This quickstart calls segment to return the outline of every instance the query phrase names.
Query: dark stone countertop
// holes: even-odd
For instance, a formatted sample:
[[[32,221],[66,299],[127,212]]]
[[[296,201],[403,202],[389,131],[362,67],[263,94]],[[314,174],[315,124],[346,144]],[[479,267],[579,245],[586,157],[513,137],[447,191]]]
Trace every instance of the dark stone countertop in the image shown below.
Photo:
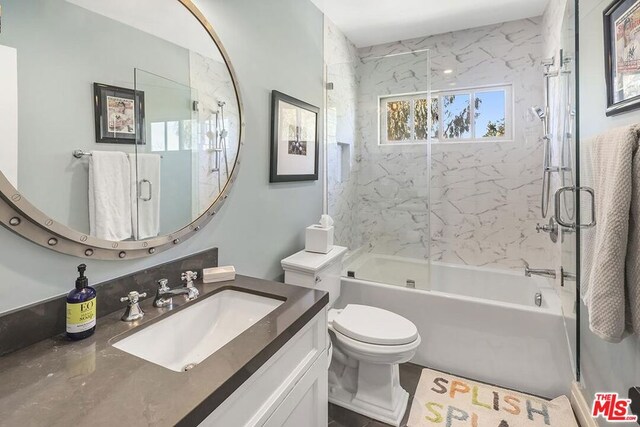
[[[82,341],[71,342],[60,336],[45,340],[0,358],[0,425],[57,426],[88,426],[141,425],[164,426],[178,425],[191,426],[201,422],[255,372],[328,303],[328,293],[237,275],[236,280],[212,284],[196,284],[201,294],[199,300],[186,304],[182,298],[175,297],[172,313],[225,289],[234,289],[287,299],[282,305],[188,372],[175,372],[116,349],[111,344],[132,329],[158,321],[169,309],[154,309],[152,295],[140,304],[146,312],[142,320],[130,323],[120,321],[122,310],[98,319],[96,334]]]

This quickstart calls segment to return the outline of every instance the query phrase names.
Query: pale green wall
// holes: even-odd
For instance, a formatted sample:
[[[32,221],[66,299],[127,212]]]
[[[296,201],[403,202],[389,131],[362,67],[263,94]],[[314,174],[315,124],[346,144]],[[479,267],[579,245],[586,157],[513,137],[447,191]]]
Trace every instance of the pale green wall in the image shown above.
[[[604,50],[602,12],[612,2],[609,0],[579,0],[580,16],[580,57],[580,138],[584,140],[612,128],[640,122],[640,110],[608,118],[605,114],[606,104],[606,94],[604,68]],[[630,386],[640,386],[640,339],[636,336],[629,337],[618,344],[611,344],[600,339],[589,330],[587,309],[583,306],[581,317],[581,371],[588,395],[586,396],[590,404],[595,392],[605,391],[616,392],[626,396]],[[608,425],[603,421],[603,426]]]
[[[269,184],[270,91],[275,89],[320,107],[323,103],[323,16],[309,0],[195,0],[218,33],[237,72],[244,103],[246,135],[238,179],[227,202],[213,221],[192,239],[171,250],[145,260],[118,262],[88,262],[88,275],[93,282],[115,277],[208,248],[216,246],[220,248],[220,263],[235,265],[239,273],[272,279],[281,275],[280,260],[303,247],[304,227],[318,220],[322,210],[322,177],[316,182]],[[4,229],[0,229],[0,313],[64,293],[73,286],[76,266],[80,259],[56,253],[28,242]]]

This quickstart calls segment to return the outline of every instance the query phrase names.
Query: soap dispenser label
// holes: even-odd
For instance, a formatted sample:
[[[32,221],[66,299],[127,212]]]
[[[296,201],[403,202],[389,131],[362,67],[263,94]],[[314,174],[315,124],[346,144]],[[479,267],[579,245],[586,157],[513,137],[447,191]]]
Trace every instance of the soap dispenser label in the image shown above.
[[[96,300],[95,298],[89,301],[78,303],[67,303],[67,332],[74,333],[83,332],[92,328],[96,325]]]

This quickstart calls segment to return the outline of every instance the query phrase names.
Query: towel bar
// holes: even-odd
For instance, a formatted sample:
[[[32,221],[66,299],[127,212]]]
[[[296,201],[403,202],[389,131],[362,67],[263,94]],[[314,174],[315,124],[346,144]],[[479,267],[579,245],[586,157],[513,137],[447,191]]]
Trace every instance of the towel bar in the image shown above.
[[[80,159],[86,156],[92,156],[91,152],[84,151],[79,149],[72,151],[73,158],[74,157]],[[164,158],[165,157],[161,155],[160,158]]]

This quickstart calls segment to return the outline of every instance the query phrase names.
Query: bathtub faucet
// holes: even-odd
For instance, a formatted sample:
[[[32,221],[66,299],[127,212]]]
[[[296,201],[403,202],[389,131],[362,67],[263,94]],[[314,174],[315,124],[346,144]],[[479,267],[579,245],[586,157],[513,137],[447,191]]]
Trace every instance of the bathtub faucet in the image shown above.
[[[525,276],[528,277],[532,277],[533,275],[545,277],[555,279],[556,277],[556,271],[553,269],[534,269],[530,268],[528,263],[525,260]]]
[[[556,277],[556,271],[552,269],[532,269],[527,267],[526,269],[525,267],[525,276],[530,277],[534,276],[533,275],[545,277],[555,279]]]

